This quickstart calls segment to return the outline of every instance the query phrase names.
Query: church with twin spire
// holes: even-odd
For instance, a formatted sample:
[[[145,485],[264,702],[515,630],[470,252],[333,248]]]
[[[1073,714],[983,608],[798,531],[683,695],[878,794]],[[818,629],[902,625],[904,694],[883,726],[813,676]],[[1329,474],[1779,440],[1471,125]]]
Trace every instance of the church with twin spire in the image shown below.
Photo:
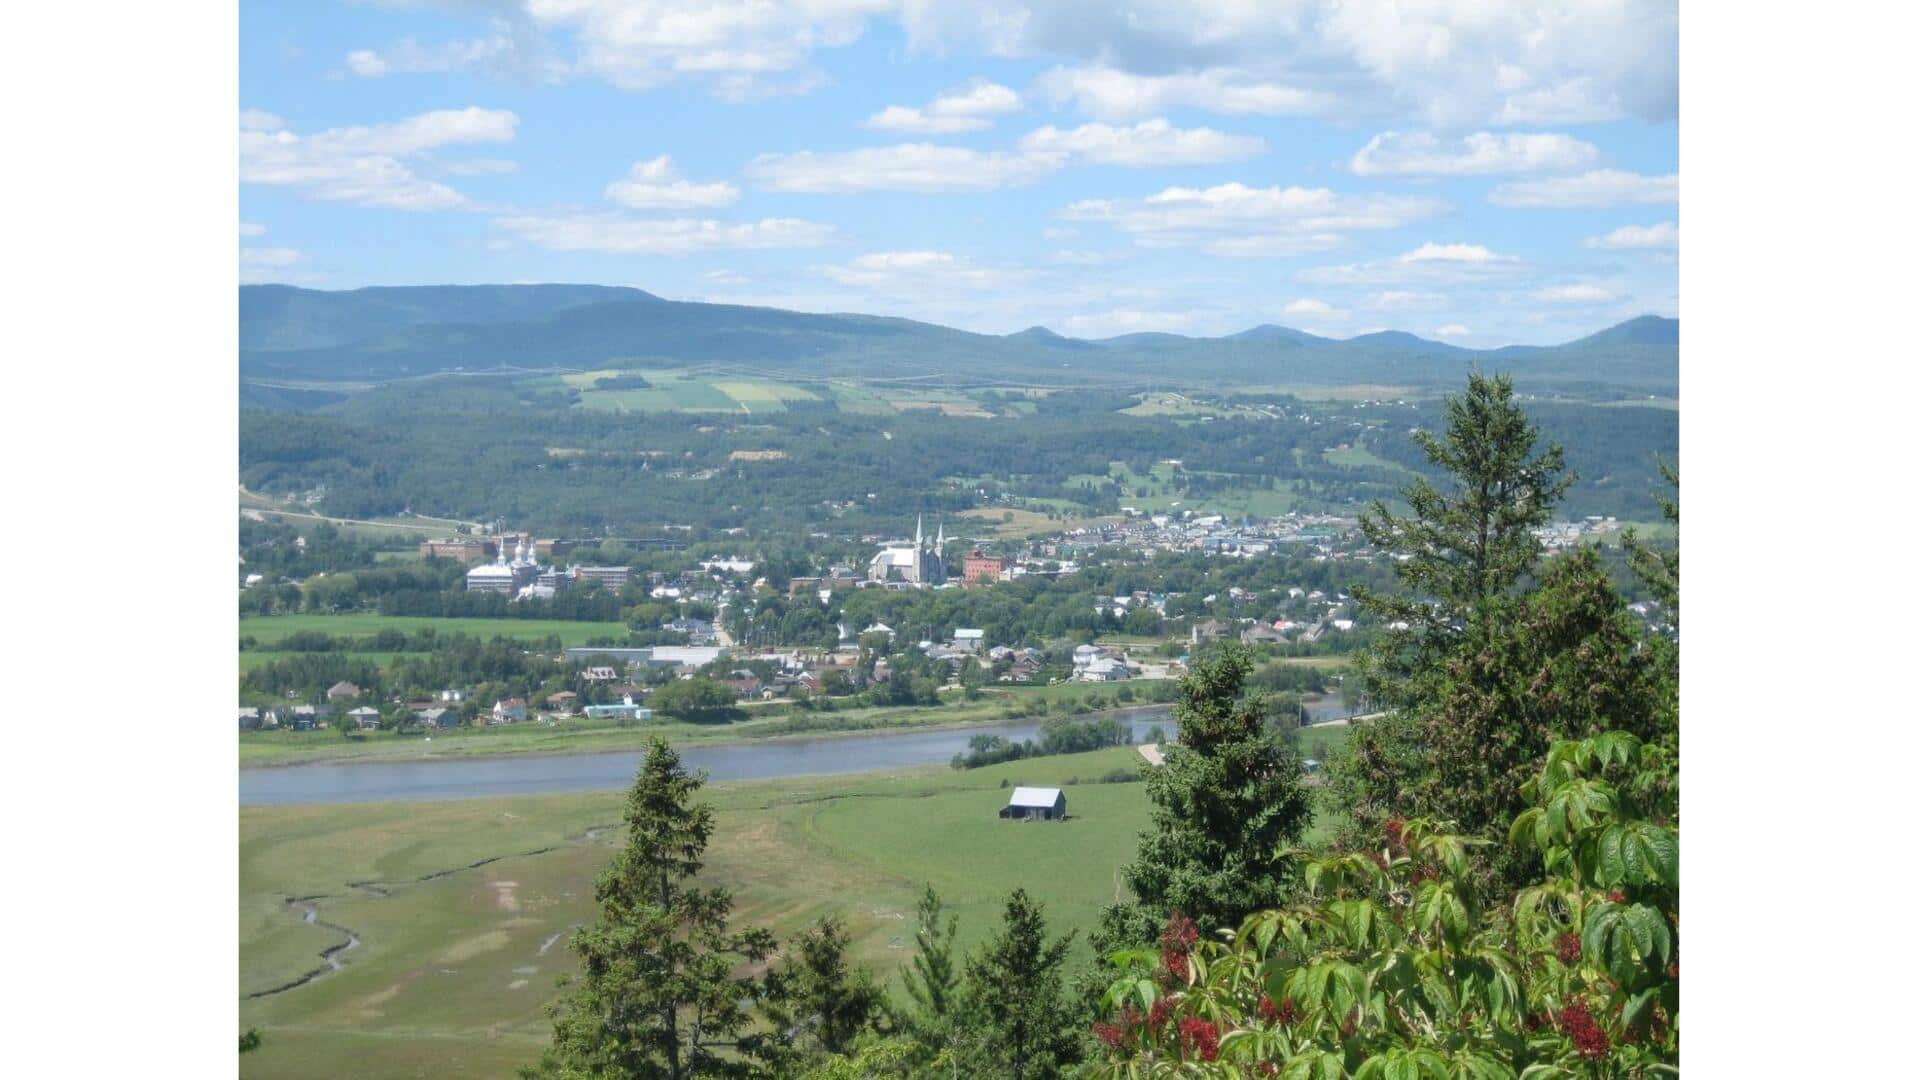
[[[899,588],[920,588],[943,584],[947,578],[944,550],[945,545],[944,524],[940,525],[931,543],[925,539],[922,520],[917,517],[913,541],[891,541],[870,560],[867,578],[870,584]]]

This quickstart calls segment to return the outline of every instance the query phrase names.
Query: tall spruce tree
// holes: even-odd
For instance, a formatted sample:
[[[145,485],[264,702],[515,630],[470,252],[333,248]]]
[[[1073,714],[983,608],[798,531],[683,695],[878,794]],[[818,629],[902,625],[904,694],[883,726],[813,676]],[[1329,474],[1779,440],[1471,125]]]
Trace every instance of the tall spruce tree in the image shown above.
[[[967,964],[965,983],[966,1032],[960,1048],[965,1075],[1020,1080],[1052,1080],[1080,1059],[1082,1016],[1065,991],[1062,970],[1073,939],[1073,931],[1049,944],[1041,905],[1032,901],[1023,889],[1016,889],[1007,900],[1001,929]]]
[[[1412,513],[1401,517],[1380,500],[1359,516],[1360,530],[1375,547],[1395,555],[1394,572],[1406,592],[1384,595],[1361,586],[1353,591],[1362,606],[1385,624],[1405,623],[1408,630],[1389,636],[1362,664],[1372,698],[1388,706],[1404,705],[1428,693],[1444,657],[1456,651],[1465,635],[1485,642],[1502,620],[1519,584],[1534,570],[1543,549],[1533,530],[1551,520],[1553,508],[1570,483],[1559,445],[1538,448],[1539,433],[1514,398],[1510,377],[1471,374],[1465,393],[1447,398],[1447,428],[1441,436],[1419,430],[1413,437],[1431,464],[1445,472],[1446,489],[1418,476],[1401,492]]]
[[[1298,842],[1311,822],[1312,808],[1299,755],[1268,721],[1265,695],[1242,692],[1253,662],[1246,647],[1229,641],[1196,661],[1182,680],[1173,716],[1179,724],[1178,741],[1165,750],[1165,764],[1150,771],[1147,782],[1152,828],[1142,834],[1136,858],[1122,870],[1136,901],[1107,908],[1094,942],[1102,951],[1152,942],[1175,911],[1185,914],[1206,931],[1236,927],[1248,913],[1282,904],[1293,882],[1293,866],[1275,855]]]
[[[866,970],[851,965],[848,956],[849,936],[837,916],[825,916],[794,939],[767,975],[762,997],[762,1011],[768,1030],[756,1043],[756,1056],[778,1076],[800,1073],[808,1063],[851,1051],[857,1037],[870,1030],[882,1011],[884,995]]]
[[[1362,604],[1383,621],[1407,627],[1385,635],[1360,664],[1371,696],[1389,708],[1382,720],[1356,724],[1332,771],[1328,800],[1347,814],[1346,844],[1375,846],[1386,818],[1419,816],[1449,821],[1466,833],[1497,839],[1506,822],[1526,807],[1520,791],[1554,741],[1621,729],[1652,740],[1676,723],[1669,683],[1649,661],[1648,640],[1591,548],[1559,555],[1543,568],[1535,527],[1546,522],[1567,483],[1558,446],[1536,452],[1538,433],[1513,400],[1509,380],[1474,375],[1464,396],[1450,399],[1445,437],[1423,437],[1429,459],[1448,473],[1446,493],[1422,478],[1404,491],[1414,515],[1402,519],[1379,505],[1361,519],[1368,538],[1396,558],[1395,572],[1408,592],[1390,597],[1356,589]],[[1484,849],[1482,875],[1495,890],[1515,885],[1527,870],[1498,843]]]
[[[748,1075],[752,1065],[737,1053],[754,1024],[747,1004],[761,992],[756,980],[734,974],[742,965],[763,961],[775,948],[771,934],[763,930],[730,931],[731,898],[727,890],[694,885],[713,827],[713,808],[692,801],[705,776],[688,774],[666,739],[654,736],[626,801],[627,843],[595,883],[600,918],[571,939],[583,970],[568,992],[552,1008],[555,1021],[552,1045],[529,1076],[651,1078],[663,1080]]]
[[[945,916],[942,901],[931,883],[927,883],[917,908],[916,951],[909,970],[902,975],[903,988],[915,1007],[911,1022],[922,1031],[937,1031],[949,1024],[956,1007],[959,977],[953,954],[958,919],[954,916]]]

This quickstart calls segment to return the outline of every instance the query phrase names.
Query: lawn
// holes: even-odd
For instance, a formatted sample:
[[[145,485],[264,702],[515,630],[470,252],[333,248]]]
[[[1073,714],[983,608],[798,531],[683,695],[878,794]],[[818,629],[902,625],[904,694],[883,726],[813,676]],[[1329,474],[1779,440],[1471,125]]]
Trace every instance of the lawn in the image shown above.
[[[240,974],[243,994],[279,986],[318,966],[317,951],[342,939],[340,933],[303,923],[287,897],[310,897],[321,922],[351,929],[361,943],[341,955],[344,968],[289,991],[240,1001],[239,1024],[261,1028],[265,1046],[242,1059],[242,1075],[278,1077],[504,1075],[537,1057],[549,1029],[542,1007],[555,996],[555,979],[572,968],[564,934],[592,917],[591,884],[619,836],[589,832],[618,821],[620,792],[442,803],[243,808],[240,814]],[[765,925],[784,938],[829,911],[846,918],[859,959],[890,980],[911,953],[913,903],[928,879],[945,892],[967,943],[989,932],[1005,893],[1021,885],[1043,902],[1054,931],[1083,927],[1120,892],[1116,869],[1130,857],[1147,812],[1144,785],[1071,783],[1136,765],[1134,751],[1118,749],[958,772],[935,766],[879,775],[715,784],[704,793],[719,813],[706,876],[735,890],[735,923]],[[1012,782],[1066,785],[1071,819],[1058,823],[1001,823],[996,815]]]
[[[623,637],[628,632],[622,623],[555,620],[380,615],[373,613],[351,613],[343,614],[303,614],[242,617],[239,622],[239,636],[253,636],[264,651],[293,633],[315,631],[337,636],[370,637],[388,629],[411,633],[430,626],[439,635],[464,634],[486,639],[498,636],[522,640],[534,640],[557,634],[566,646],[584,645],[589,639],[601,637]]]

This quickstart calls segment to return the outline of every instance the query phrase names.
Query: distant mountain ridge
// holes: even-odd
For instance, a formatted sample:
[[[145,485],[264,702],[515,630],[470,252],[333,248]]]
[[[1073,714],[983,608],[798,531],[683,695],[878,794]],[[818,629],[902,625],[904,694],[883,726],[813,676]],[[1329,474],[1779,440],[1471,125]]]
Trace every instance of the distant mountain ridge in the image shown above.
[[[1341,340],[1268,324],[1214,339],[1145,332],[1095,340],[1065,337],[1041,326],[1006,335],[981,334],[900,318],[666,300],[639,289],[569,285],[421,286],[331,292],[261,284],[239,290],[242,379],[379,380],[457,371],[721,365],[794,376],[937,376],[984,383],[1079,385],[1102,380],[1257,385],[1377,383],[1419,386],[1456,382],[1475,361],[1486,360],[1546,382],[1602,384],[1651,393],[1670,393],[1677,384],[1678,321],[1645,315],[1564,345],[1475,350],[1389,330]]]

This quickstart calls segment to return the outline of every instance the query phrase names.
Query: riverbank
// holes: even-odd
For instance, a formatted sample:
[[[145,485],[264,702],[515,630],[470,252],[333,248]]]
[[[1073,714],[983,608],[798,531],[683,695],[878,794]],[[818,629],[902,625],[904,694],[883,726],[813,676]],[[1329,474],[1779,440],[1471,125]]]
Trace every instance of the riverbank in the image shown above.
[[[640,724],[574,719],[547,724],[538,722],[404,734],[382,731],[345,735],[331,730],[246,732],[239,734],[239,766],[247,768],[367,761],[427,761],[510,755],[557,755],[613,753],[638,749],[653,734],[663,734],[678,744],[722,745],[785,738],[824,737],[892,730],[934,730],[1043,719],[1048,714],[1069,715],[1149,707],[1147,702],[1117,703],[1112,689],[1084,684],[991,690],[975,701],[954,701],[935,706],[878,707],[829,711],[793,710],[723,723],[700,724],[661,720]]]

